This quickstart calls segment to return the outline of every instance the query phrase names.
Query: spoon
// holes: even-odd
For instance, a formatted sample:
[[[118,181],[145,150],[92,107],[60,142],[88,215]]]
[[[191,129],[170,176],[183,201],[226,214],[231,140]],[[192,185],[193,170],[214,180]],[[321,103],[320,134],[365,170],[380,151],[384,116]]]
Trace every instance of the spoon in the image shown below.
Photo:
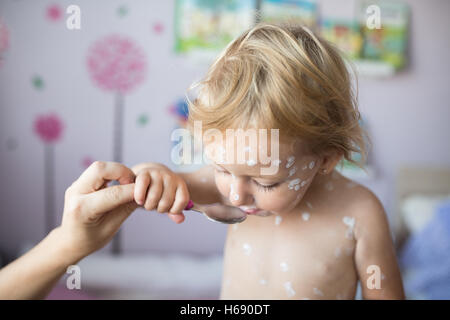
[[[184,210],[192,210],[201,213],[211,220],[222,223],[229,224],[239,223],[244,221],[247,217],[247,214],[243,211],[235,207],[226,205],[218,204],[219,203],[205,205],[193,204],[195,203],[190,199]]]

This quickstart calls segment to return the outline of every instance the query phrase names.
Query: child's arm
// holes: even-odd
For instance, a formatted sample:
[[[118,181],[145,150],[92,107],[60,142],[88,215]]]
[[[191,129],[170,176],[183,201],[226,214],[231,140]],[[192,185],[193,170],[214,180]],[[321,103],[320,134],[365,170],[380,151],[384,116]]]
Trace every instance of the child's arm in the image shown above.
[[[382,205],[375,195],[370,192],[363,197],[364,201],[355,209],[359,212],[355,213],[356,225],[355,233],[356,243],[355,261],[358,273],[362,291],[362,295],[364,299],[405,299],[401,275],[397,262],[394,248],[386,215]]]

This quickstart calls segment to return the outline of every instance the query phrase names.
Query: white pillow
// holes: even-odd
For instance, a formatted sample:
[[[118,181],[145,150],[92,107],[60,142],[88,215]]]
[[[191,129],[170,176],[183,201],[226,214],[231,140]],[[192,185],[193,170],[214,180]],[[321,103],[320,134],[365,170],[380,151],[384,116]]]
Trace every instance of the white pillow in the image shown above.
[[[423,229],[433,216],[434,213],[437,206],[443,202],[450,199],[450,195],[434,195],[430,196],[426,195],[411,195],[404,200],[402,204],[401,211],[402,216],[405,224],[409,232],[412,233],[418,232]]]

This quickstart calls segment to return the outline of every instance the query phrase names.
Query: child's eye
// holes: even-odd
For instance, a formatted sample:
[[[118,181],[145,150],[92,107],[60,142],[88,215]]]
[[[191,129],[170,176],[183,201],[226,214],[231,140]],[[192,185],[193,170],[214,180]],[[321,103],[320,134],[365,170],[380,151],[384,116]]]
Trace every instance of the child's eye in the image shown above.
[[[225,175],[230,174],[228,172],[216,169],[216,173],[217,172],[221,174],[227,174]]]
[[[276,183],[271,185],[263,185],[259,183],[254,180],[252,180],[257,186],[259,188],[263,189],[265,191],[274,191],[272,190],[276,188],[276,187],[280,185],[280,183]]]

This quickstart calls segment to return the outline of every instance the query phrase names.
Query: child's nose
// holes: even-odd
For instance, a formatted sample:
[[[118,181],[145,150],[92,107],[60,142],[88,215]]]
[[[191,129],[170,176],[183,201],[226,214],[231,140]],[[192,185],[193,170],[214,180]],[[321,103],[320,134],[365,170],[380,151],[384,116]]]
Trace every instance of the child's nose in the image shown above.
[[[243,205],[248,203],[252,203],[252,195],[248,192],[247,187],[247,182],[242,178],[234,178],[230,186],[229,201],[230,201],[232,205],[237,206]]]

